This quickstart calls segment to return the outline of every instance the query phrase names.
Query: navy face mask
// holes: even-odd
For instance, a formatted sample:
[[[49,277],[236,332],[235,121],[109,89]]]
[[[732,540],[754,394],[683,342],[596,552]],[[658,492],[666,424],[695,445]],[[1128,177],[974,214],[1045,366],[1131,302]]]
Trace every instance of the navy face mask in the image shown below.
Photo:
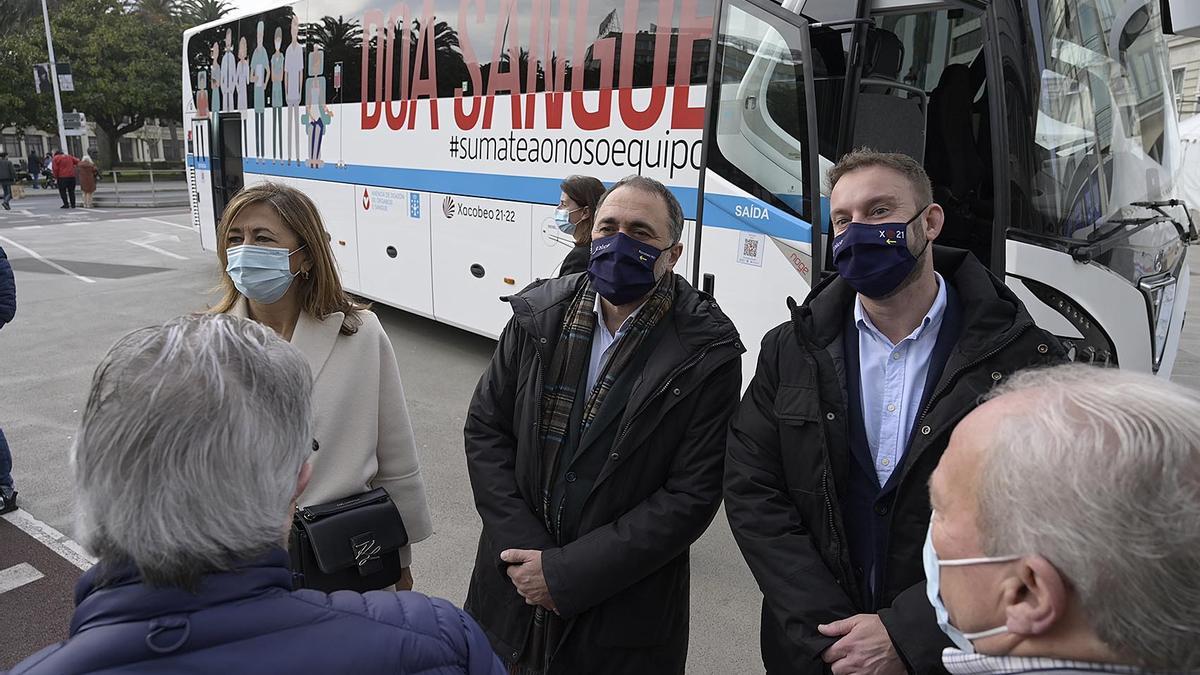
[[[654,273],[655,263],[662,253],[671,248],[661,250],[619,232],[592,242],[588,274],[598,293],[614,305],[625,305],[646,296],[654,287],[657,280]]]
[[[904,223],[889,223],[867,224],[852,222],[833,241],[833,260],[840,276],[857,292],[869,298],[884,297],[896,290],[912,273],[929,242],[914,256],[909,250],[907,244],[907,227],[925,212],[928,205]]]

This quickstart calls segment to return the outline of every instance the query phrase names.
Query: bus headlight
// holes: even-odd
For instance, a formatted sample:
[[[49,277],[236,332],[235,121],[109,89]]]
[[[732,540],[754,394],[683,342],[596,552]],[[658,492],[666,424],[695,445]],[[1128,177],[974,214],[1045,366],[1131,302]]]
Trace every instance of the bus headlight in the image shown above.
[[[1153,369],[1157,373],[1162,361],[1173,315],[1176,293],[1177,281],[1171,273],[1163,273],[1143,278],[1139,283],[1139,288],[1146,297],[1151,331],[1153,338]]]

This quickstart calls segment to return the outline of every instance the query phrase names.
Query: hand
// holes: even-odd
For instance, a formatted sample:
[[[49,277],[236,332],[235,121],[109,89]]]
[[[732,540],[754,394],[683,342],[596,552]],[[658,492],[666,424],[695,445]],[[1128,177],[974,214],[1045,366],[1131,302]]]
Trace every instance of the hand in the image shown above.
[[[500,553],[501,560],[511,565],[507,568],[507,573],[519,593],[525,600],[527,604],[541,606],[549,610],[557,612],[556,607],[551,597],[544,577],[542,565],[542,552],[534,550],[508,549]]]
[[[401,576],[396,585],[397,591],[411,591],[414,583],[410,567],[403,567],[401,570]]]
[[[833,675],[904,675],[906,670],[881,620],[874,614],[861,614],[831,623],[818,626],[819,633],[828,637],[841,637],[838,641],[823,652],[822,659],[832,666]]]

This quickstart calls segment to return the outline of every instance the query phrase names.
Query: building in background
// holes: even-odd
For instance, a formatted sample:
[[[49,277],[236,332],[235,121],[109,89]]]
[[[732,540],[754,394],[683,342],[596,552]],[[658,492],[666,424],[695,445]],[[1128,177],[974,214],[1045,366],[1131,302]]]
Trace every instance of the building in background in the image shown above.
[[[184,156],[184,143],[181,123],[151,118],[141,129],[125,135],[118,142],[115,163],[130,164],[139,163],[175,162],[182,163]],[[57,134],[32,128],[21,130],[11,127],[0,130],[0,142],[11,158],[26,158],[30,152],[36,152],[40,157],[51,151],[58,145]],[[99,162],[105,146],[98,141],[99,132],[94,123],[89,122],[87,136],[67,136],[67,151],[78,158],[87,153]]]
[[[1168,43],[1177,111],[1181,120],[1200,113],[1200,38],[1172,36],[1168,38]]]

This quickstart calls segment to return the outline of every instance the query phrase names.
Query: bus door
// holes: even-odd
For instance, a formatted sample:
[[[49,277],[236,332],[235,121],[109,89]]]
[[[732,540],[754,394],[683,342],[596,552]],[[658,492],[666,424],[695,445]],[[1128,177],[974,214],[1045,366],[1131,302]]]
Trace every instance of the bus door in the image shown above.
[[[244,185],[242,153],[242,126],[240,113],[221,113],[215,140],[212,147],[211,162],[213,181],[214,222],[220,222],[225,206]]]
[[[820,230],[812,225],[824,221],[819,194],[818,157],[815,129],[808,25],[804,18],[766,0],[720,0],[711,68],[703,163],[697,209],[698,232],[692,281],[701,289],[713,294],[739,329],[751,353],[742,362],[747,375],[753,372],[759,337],[788,318],[787,297],[805,298],[820,267]]]

